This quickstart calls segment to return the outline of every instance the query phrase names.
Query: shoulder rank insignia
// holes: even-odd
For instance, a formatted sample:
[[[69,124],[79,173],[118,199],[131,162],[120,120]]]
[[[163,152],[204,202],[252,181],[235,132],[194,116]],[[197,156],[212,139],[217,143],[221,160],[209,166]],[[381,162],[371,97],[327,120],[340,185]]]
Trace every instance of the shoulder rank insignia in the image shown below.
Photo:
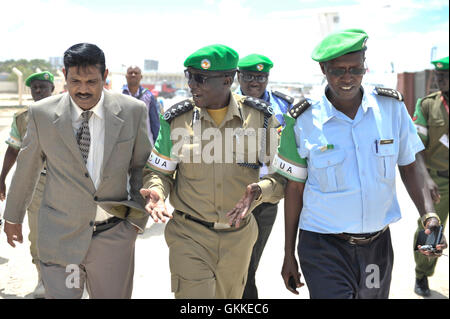
[[[269,117],[274,114],[273,109],[270,105],[270,104],[263,100],[257,98],[251,97],[246,97],[243,103],[246,105],[256,109],[264,113],[265,115]]]
[[[163,116],[164,120],[165,120],[170,123],[174,118],[193,109],[194,106],[192,102],[188,99],[180,102],[176,104],[171,107],[165,112]]]
[[[393,98],[394,98],[400,101],[403,101],[403,95],[398,91],[393,89],[377,87],[375,89],[377,95],[390,97]]]
[[[299,117],[302,113],[308,109],[311,105],[305,98],[303,98],[289,110],[289,114],[295,119]]]
[[[272,94],[284,100],[290,104],[293,104],[294,102],[294,98],[290,96],[285,94],[278,91],[272,91]]]

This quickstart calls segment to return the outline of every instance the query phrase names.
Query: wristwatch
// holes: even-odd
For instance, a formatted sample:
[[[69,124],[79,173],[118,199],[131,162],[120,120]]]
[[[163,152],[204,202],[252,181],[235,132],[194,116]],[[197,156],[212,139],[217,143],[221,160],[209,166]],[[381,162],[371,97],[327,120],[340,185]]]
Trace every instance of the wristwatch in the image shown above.
[[[439,222],[439,226],[441,223],[441,221],[439,217],[436,213],[432,212],[431,213],[427,213],[421,216],[421,220],[424,230],[426,226],[426,220],[430,218],[436,218]]]

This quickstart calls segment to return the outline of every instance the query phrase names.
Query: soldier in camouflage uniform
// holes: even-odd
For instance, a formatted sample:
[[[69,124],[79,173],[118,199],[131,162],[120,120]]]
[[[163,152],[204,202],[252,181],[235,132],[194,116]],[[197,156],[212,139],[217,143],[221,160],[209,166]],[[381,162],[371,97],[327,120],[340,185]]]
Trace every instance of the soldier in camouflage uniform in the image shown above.
[[[17,112],[14,116],[11,128],[10,136],[6,142],[8,146],[4,159],[2,171],[0,177],[0,200],[4,200],[6,196],[6,185],[5,181],[8,173],[15,162],[21,147],[22,142],[26,133],[28,121],[28,109]],[[38,218],[37,214],[40,207],[42,196],[44,190],[46,177],[44,168],[35,189],[32,201],[28,209],[28,219],[30,231],[29,236],[32,261],[36,266],[38,273],[38,284],[33,293],[34,298],[44,298],[44,291],[40,273],[36,244],[37,242],[37,222]],[[50,96],[54,90],[54,86],[53,82],[54,76],[48,71],[33,74],[26,79],[26,84],[31,90],[32,97],[35,102]]]
[[[155,221],[170,219],[165,229],[165,237],[169,248],[172,291],[176,298],[241,298],[245,286],[252,249],[258,235],[258,229],[251,210],[263,202],[277,203],[284,194],[285,179],[278,175],[266,175],[261,181],[259,177],[261,163],[270,164],[271,157],[266,155],[272,149],[271,155],[276,151],[278,136],[276,129],[279,125],[271,107],[260,99],[233,94],[230,90],[237,67],[238,55],[234,50],[222,45],[214,45],[200,49],[187,58],[184,64],[193,98],[179,103],[170,108],[161,119],[159,135],[144,173],[144,188],[140,192],[147,200],[146,209]],[[169,194],[171,203],[175,210],[174,214],[168,213],[164,202]]]
[[[413,119],[420,137],[425,146],[425,150],[418,154],[425,181],[433,199],[436,212],[442,225],[445,225],[449,211],[449,98],[449,57],[438,60],[432,61],[435,66],[435,73],[440,91],[431,94],[417,101],[415,112]],[[433,275],[435,267],[437,262],[437,258],[430,258],[415,251],[416,275],[415,291],[418,295],[425,296],[430,296],[430,291],[427,278]],[[421,220],[419,220],[414,240],[415,244],[419,231],[424,228]]]

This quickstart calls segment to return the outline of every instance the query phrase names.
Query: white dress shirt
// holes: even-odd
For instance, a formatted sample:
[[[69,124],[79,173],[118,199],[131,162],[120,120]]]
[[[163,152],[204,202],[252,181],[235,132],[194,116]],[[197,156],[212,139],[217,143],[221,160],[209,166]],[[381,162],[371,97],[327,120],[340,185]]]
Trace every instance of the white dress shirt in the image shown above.
[[[86,166],[87,169],[95,187],[97,189],[100,183],[102,171],[104,151],[105,129],[104,106],[103,107],[104,97],[103,91],[98,104],[89,110],[93,112],[88,122],[90,135],[90,146]],[[71,117],[75,137],[83,121],[81,114],[84,112],[74,101],[70,96],[71,104]],[[97,205],[97,211],[95,221],[100,222],[105,220],[113,216]]]

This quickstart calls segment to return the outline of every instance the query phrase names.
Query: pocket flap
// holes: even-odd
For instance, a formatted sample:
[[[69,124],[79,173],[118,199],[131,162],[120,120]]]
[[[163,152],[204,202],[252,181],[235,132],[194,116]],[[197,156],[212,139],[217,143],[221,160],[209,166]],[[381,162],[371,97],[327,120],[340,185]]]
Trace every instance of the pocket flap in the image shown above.
[[[320,154],[316,153],[313,157],[312,155],[311,160],[313,167],[318,168],[322,168],[336,165],[344,161],[345,155],[345,151],[343,150],[328,150]]]

